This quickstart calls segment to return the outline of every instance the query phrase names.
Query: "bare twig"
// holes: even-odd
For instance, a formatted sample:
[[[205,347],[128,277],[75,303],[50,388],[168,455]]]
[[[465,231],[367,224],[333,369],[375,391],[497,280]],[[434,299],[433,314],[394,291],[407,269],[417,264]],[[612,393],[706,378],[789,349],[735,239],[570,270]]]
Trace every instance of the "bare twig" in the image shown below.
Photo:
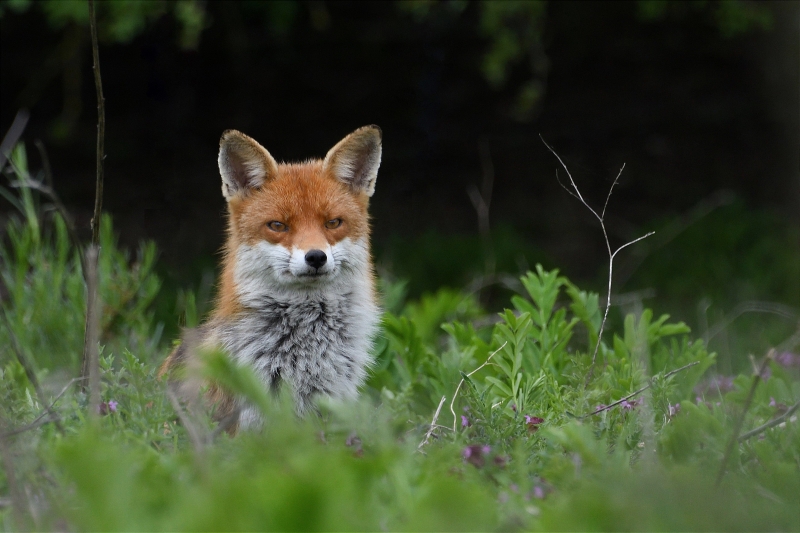
[[[100,407],[100,395],[99,386],[100,376],[98,346],[99,342],[99,329],[98,278],[97,270],[98,256],[98,248],[93,244],[88,247],[86,254],[86,265],[88,269],[86,273],[87,297],[86,319],[84,343],[84,360],[89,383],[89,405],[90,417],[98,416]]]
[[[454,393],[450,406],[450,410],[454,418],[453,427],[452,429],[455,433],[457,425],[457,418],[454,409],[454,404],[456,400],[461,387],[464,382],[464,378],[462,378],[459,383],[455,392]],[[491,359],[498,353],[506,346],[507,342],[504,342],[502,346],[501,346],[491,354],[488,357],[486,361],[467,375],[467,377],[470,377],[490,363]]]
[[[746,433],[737,438],[740,443],[754,436],[758,435],[771,428],[779,425],[790,419],[790,418],[800,407],[800,400],[793,405],[784,413],[780,416]]]
[[[715,485],[719,486],[725,474],[727,465],[734,448],[739,440],[738,438],[747,412],[752,402],[757,387],[769,361],[774,359],[775,354],[775,350],[771,349],[763,360],[760,366],[753,377],[752,383],[744,402],[741,413],[735,422],[733,431],[726,447],[720,466],[716,480]]]
[[[642,240],[654,234],[656,232],[650,232],[629,242],[622,245],[612,252],[610,243],[604,220],[607,206],[615,185],[617,184],[625,165],[623,164],[619,172],[610,188],[601,214],[599,214],[586,202],[581,193],[564,162],[551,146],[540,136],[541,140],[549,150],[557,159],[566,172],[573,190],[571,191],[559,181],[559,182],[569,193],[580,201],[595,217],[599,222],[603,234],[609,257],[609,267],[608,282],[606,304],[601,324],[598,333],[598,338],[593,352],[591,365],[585,381],[584,387],[587,387],[592,378],[596,364],[596,360],[603,333],[611,303],[611,291],[613,275],[613,262],[618,252],[625,248]]]
[[[46,406],[47,411],[53,418],[57,418],[57,416],[48,405],[46,401],[46,397],[37,377],[33,366],[23,351],[4,309],[0,314],[3,318],[4,323],[7,329],[13,350],[15,353],[19,362],[23,368],[29,381],[33,387],[39,401],[42,405]],[[64,433],[64,428],[58,420],[54,420],[56,426],[61,433]]]
[[[88,0],[89,8],[89,18],[92,41],[93,67],[98,106],[98,122],[96,156],[96,186],[94,212],[91,222],[92,234],[92,245],[95,249],[94,267],[85,264],[88,268],[96,268],[97,260],[96,256],[99,245],[99,234],[101,223],[102,204],[103,198],[104,164],[105,107],[99,61],[99,51],[97,37],[97,27],[94,0]],[[92,332],[90,324],[91,318],[89,312],[91,306],[87,305],[86,323],[85,325],[83,359],[80,373],[82,377],[90,376],[91,366],[89,359],[92,352],[91,344],[96,344],[96,328]],[[92,382],[90,378],[90,387]]]
[[[168,386],[166,390],[167,395],[176,413],[182,424],[186,429],[193,447],[196,453],[198,458],[202,456],[207,441],[204,437],[203,431],[198,426],[193,418],[183,407],[173,390]]]
[[[645,386],[634,392],[606,406],[601,407],[592,412],[582,416],[580,418],[591,416],[610,409],[642,393],[653,386],[654,378],[650,378]],[[700,363],[696,361],[664,374],[663,378],[665,379],[671,376],[698,364]]]
[[[787,305],[772,302],[758,301],[746,301],[740,303],[718,323],[709,329],[706,335],[706,343],[720,333],[739,317],[746,313],[756,313],[771,314],[792,320],[797,320],[800,315],[797,309]]]
[[[435,428],[440,427],[436,423],[438,419],[442,406],[446,400],[446,396],[442,396],[442,397],[435,412],[428,430],[423,441],[422,440],[418,446],[418,451],[421,451],[422,447],[427,444]]]
[[[9,159],[9,155],[12,149],[17,143],[23,132],[27,124],[29,118],[29,114],[27,110],[21,109],[17,113],[9,129],[0,144],[0,172],[4,168],[6,160]]]
[[[99,245],[99,230],[103,199],[104,164],[105,102],[103,92],[99,60],[99,52],[97,34],[97,27],[94,0],[88,0],[89,8],[89,18],[92,41],[93,66],[95,85],[97,97],[98,121],[98,126],[96,156],[96,189],[94,211],[92,222],[92,244]]]
[[[34,429],[52,422],[60,421],[60,416],[53,412],[53,408],[58,401],[74,383],[82,379],[83,378],[73,378],[52,401],[50,405],[41,412],[31,423],[21,427],[10,430],[0,436],[7,438]]]

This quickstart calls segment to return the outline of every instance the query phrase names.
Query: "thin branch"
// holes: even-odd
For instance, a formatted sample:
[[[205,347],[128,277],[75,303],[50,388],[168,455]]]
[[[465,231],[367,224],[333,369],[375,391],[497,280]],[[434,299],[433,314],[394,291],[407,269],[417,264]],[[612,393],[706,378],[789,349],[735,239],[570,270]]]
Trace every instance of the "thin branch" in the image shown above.
[[[604,219],[607,207],[614,188],[618,182],[621,175],[625,167],[625,163],[624,162],[618,173],[614,181],[609,189],[605,203],[602,211],[601,218]]]
[[[98,302],[98,275],[97,271],[98,261],[98,247],[92,243],[86,251],[86,264],[88,268],[86,275],[87,297],[86,320],[84,342],[84,377],[88,374],[89,388],[89,407],[90,417],[99,415],[100,403],[100,392],[99,387],[100,375],[98,345],[99,341],[99,318],[100,313]]]
[[[61,417],[52,410],[58,401],[74,383],[82,379],[83,378],[72,378],[61,391],[52,401],[50,405],[46,408],[30,423],[24,426],[10,430],[0,436],[5,438],[26,432],[52,422],[58,421]]]
[[[102,83],[99,60],[99,52],[97,34],[97,27],[94,0],[88,0],[89,8],[89,18],[92,42],[93,66],[95,85],[97,97],[98,121],[96,156],[96,188],[94,212],[91,224],[92,228],[92,244],[99,245],[99,237],[100,219],[102,210],[103,196],[104,168],[105,101],[103,93]]]
[[[454,409],[454,403],[458,395],[460,389],[464,382],[464,378],[462,378],[459,383],[455,392],[454,393],[450,406],[450,411],[452,414],[454,419],[452,431],[456,432],[457,422],[457,418]],[[470,377],[490,363],[491,359],[498,353],[506,346],[507,342],[504,342],[502,346],[501,346],[491,354],[489,356],[486,361],[474,370],[467,375],[467,377]]]
[[[18,361],[23,368],[29,381],[33,387],[39,402],[46,407],[47,412],[53,418],[58,418],[49,406],[45,400],[46,397],[37,377],[33,366],[24,352],[14,331],[11,323],[4,309],[0,314],[3,318],[4,323],[7,329],[13,350],[15,352]],[[60,433],[64,434],[64,428],[58,420],[53,420]]]
[[[608,313],[611,306],[611,294],[613,274],[613,261],[619,251],[656,233],[650,232],[638,238],[624,244],[612,252],[610,242],[604,220],[606,209],[614,187],[618,182],[625,165],[624,163],[610,188],[601,215],[596,212],[584,199],[568,168],[561,158],[549,144],[539,135],[542,141],[548,149],[557,159],[568,175],[574,193],[561,183],[556,172],[556,177],[560,185],[566,189],[570,194],[578,199],[595,217],[599,221],[609,256],[609,268],[606,304],[598,334],[598,338],[592,356],[592,361],[583,388],[587,387],[593,376],[602,336],[607,320]]]
[[[205,448],[206,440],[203,436],[203,432],[198,427],[194,420],[183,407],[173,390],[168,386],[166,390],[167,395],[181,423],[186,429],[193,447],[196,453],[198,458],[202,456]]]
[[[29,118],[29,114],[27,110],[21,109],[17,113],[9,129],[0,144],[0,172],[4,167],[6,162],[12,149],[17,143],[25,129]]]
[[[585,418],[610,409],[642,393],[652,387],[655,378],[650,378],[645,386],[634,392],[606,406],[599,408],[592,412],[578,418]],[[664,374],[663,378],[665,379],[671,376],[698,364],[700,361],[696,361]]]
[[[442,397],[435,412],[428,430],[423,440],[418,446],[418,451],[421,451],[422,447],[427,444],[435,428],[438,427],[436,423],[438,419],[442,406],[446,400],[446,396],[442,396]]]
[[[719,486],[726,472],[726,467],[735,446],[739,441],[738,437],[744,421],[745,416],[752,402],[757,387],[760,382],[769,361],[774,359],[775,354],[775,350],[772,348],[762,362],[759,368],[753,377],[752,383],[743,405],[742,411],[735,422],[734,428],[725,450],[716,479],[715,485]]]
[[[760,301],[747,301],[740,303],[718,323],[708,330],[706,338],[706,343],[720,333],[739,317],[746,313],[757,313],[772,314],[786,318],[796,320],[800,315],[796,309],[790,306],[777,303]]]
[[[762,433],[768,429],[779,425],[790,419],[790,418],[800,407],[800,401],[791,406],[784,414],[742,435],[737,439],[740,443],[752,437]]]
[[[94,265],[84,265],[91,269],[96,269],[103,196],[104,164],[105,103],[102,87],[102,82],[99,61],[99,51],[97,37],[97,27],[94,0],[88,0],[89,10],[89,19],[92,41],[93,67],[98,106],[98,123],[96,153],[96,185],[94,210],[91,222],[92,236],[92,246],[94,250]],[[91,306],[87,303],[85,324],[83,358],[81,368],[81,377],[91,376],[92,366],[90,359],[91,355],[96,352],[97,328],[91,325],[92,320],[96,320],[96,317],[90,315]],[[87,276],[87,289],[89,284]],[[92,382],[90,378],[90,391]],[[90,288],[87,293],[91,292]]]

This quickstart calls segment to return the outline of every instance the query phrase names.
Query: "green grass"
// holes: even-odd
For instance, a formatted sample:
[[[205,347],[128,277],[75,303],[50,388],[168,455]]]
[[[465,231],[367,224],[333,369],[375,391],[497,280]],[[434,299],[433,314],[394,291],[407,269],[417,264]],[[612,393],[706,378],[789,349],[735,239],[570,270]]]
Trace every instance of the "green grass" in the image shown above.
[[[103,415],[88,415],[86,396],[72,386],[53,405],[64,429],[36,420],[76,374],[82,348],[85,296],[78,256],[58,216],[43,216],[37,196],[23,188],[18,193],[3,192],[18,205],[20,215],[10,220],[0,252],[0,278],[7,290],[0,327],[0,453],[0,523],[5,530],[522,530],[797,530],[800,526],[800,424],[792,419],[732,447],[721,484],[714,482],[754,378],[748,369],[729,379],[711,379],[716,357],[684,324],[647,310],[611,322],[601,338],[593,378],[584,387],[599,334],[602,298],[539,266],[524,275],[502,314],[487,313],[475,296],[457,288],[441,288],[408,300],[408,285],[385,278],[381,283],[387,309],[374,351],[377,362],[358,404],[321,406],[321,414],[298,421],[287,398],[267,395],[250,373],[231,364],[224,354],[210,354],[204,372],[261,407],[267,422],[263,431],[217,436],[208,413],[177,413],[155,371],[171,345],[155,310],[172,306],[190,326],[200,319],[193,293],[163,293],[152,244],[129,256],[116,247],[110,218],[103,221],[99,279],[103,309],[101,355]],[[790,355],[768,363],[769,376],[758,385],[742,424],[745,432],[779,416],[800,399],[800,357]],[[47,398],[38,398],[19,362],[12,339],[33,363]],[[625,403],[589,414],[648,386]],[[430,435],[429,429],[442,397],[446,398]],[[18,150],[15,161],[21,173],[25,165]],[[200,437],[190,438],[186,423]]]

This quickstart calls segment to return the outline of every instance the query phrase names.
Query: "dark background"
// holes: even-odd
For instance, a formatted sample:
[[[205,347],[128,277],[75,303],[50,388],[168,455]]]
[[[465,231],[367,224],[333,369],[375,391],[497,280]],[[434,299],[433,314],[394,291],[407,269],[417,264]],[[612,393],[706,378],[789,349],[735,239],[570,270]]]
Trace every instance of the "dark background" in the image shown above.
[[[607,226],[614,247],[655,228],[657,236],[620,256],[618,292],[658,289],[666,307],[693,321],[698,300],[709,297],[722,304],[720,316],[746,298],[768,299],[798,308],[800,268],[800,53],[800,5],[796,2],[551,2],[532,4],[465,2],[204,2],[139,4],[99,2],[100,54],[107,116],[105,205],[125,246],[149,238],[158,242],[164,275],[178,286],[193,286],[204,269],[213,269],[223,237],[224,207],[216,164],[217,143],[222,130],[235,127],[254,137],[280,161],[320,157],[351,129],[377,123],[384,132],[384,157],[371,209],[377,258],[382,272],[411,279],[412,295],[442,284],[463,286],[484,268],[478,218],[467,190],[485,186],[491,174],[490,245],[499,271],[517,272],[539,261],[599,290],[607,271],[607,253],[596,219],[558,185],[558,162],[541,141],[540,134],[565,160],[589,204],[599,208],[622,163],[627,165],[608,206]],[[47,148],[57,189],[86,236],[94,199],[96,100],[84,3],[48,2],[3,2],[0,28],[0,129],[7,130],[19,108],[31,111],[25,137],[34,169],[40,166],[31,141],[41,139]],[[203,17],[193,35],[191,13]],[[0,202],[5,217],[13,208]]]

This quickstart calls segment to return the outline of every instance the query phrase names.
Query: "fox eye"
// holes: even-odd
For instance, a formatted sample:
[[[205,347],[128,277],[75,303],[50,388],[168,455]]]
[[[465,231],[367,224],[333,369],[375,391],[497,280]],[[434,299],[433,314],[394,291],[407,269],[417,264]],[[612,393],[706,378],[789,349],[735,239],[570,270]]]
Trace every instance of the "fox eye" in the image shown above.
[[[338,218],[337,218],[330,220],[325,223],[325,227],[328,229],[335,229],[339,227],[342,223],[342,219]]]
[[[271,221],[267,223],[267,225],[272,231],[280,232],[284,232],[288,231],[288,226],[285,224],[281,222],[277,221]]]

